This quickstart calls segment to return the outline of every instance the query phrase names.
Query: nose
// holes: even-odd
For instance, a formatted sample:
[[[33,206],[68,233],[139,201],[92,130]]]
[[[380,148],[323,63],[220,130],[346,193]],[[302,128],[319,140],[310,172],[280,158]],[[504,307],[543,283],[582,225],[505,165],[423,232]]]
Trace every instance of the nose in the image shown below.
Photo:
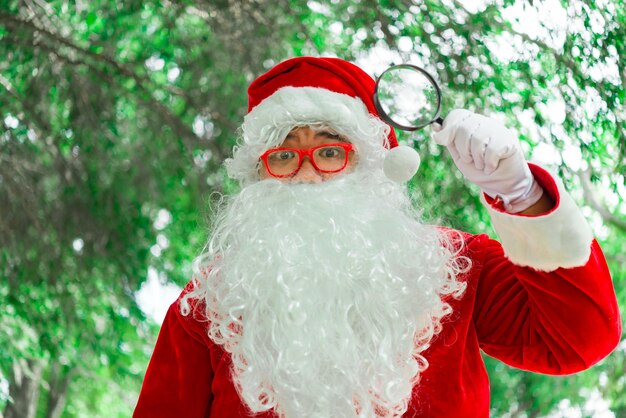
[[[299,170],[296,174],[292,179],[294,182],[313,183],[319,183],[323,180],[320,172],[314,167],[309,158],[310,157],[305,157]]]

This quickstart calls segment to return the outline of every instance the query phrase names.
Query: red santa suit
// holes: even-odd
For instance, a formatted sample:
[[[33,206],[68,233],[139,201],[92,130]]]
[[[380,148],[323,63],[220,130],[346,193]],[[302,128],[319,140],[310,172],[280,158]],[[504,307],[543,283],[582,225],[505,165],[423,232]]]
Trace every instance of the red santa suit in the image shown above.
[[[461,299],[449,298],[453,314],[444,321],[443,328],[424,355],[430,362],[413,391],[406,417],[489,417],[489,382],[480,350],[514,367],[534,372],[558,375],[571,374],[588,368],[609,354],[617,345],[621,336],[621,321],[609,271],[601,250],[571,199],[563,190],[559,181],[537,166],[530,166],[535,177],[556,202],[555,208],[544,216],[528,217],[506,214],[489,205],[490,214],[504,246],[485,235],[465,235],[464,254],[472,259],[472,268],[463,279],[467,282],[467,288]],[[170,308],[163,323],[134,414],[135,418],[182,417],[238,418],[251,416],[239,397],[231,380],[229,356],[207,336],[207,321],[197,315],[181,316],[178,300]],[[271,412],[261,417],[273,417]]]
[[[464,234],[463,255],[472,260],[471,269],[460,278],[468,284],[461,298],[449,298],[452,314],[444,318],[441,331],[423,354],[429,364],[414,387],[405,417],[489,417],[489,383],[480,350],[512,366],[529,371],[558,375],[574,373],[588,368],[609,354],[617,345],[621,336],[621,323],[610,274],[601,251],[584,219],[558,179],[537,166],[531,165],[532,175],[556,203],[549,213],[532,217],[509,214],[499,209],[485,196],[485,201],[500,242],[483,235]],[[180,314],[180,299],[170,307],[163,324],[147,371],[134,416],[138,418],[181,417],[239,418],[251,416],[232,383],[229,355],[209,338],[203,306],[197,306],[187,317]],[[270,123],[293,123],[296,118],[354,124],[354,133],[368,121],[360,118],[376,113],[372,98],[375,82],[359,68],[340,60],[302,57],[279,64],[252,84],[249,90],[250,108],[243,129],[250,141],[260,141]],[[250,165],[248,182],[255,178],[259,153],[249,152],[249,161],[242,163],[243,171]],[[398,145],[392,129],[387,140],[390,148]],[[350,137],[359,148],[359,134]],[[272,417],[274,413],[268,412],[259,416]],[[263,150],[264,144],[259,142],[256,149]]]

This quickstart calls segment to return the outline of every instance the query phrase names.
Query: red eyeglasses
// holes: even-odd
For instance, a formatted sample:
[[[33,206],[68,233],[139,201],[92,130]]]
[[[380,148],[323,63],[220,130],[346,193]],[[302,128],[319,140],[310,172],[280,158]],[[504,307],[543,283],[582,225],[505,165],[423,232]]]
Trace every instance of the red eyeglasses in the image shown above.
[[[258,158],[262,160],[267,171],[271,176],[279,178],[289,177],[294,175],[298,172],[302,165],[304,157],[307,156],[315,168],[322,173],[333,173],[342,171],[347,165],[350,151],[354,150],[353,144],[347,143],[332,143],[321,145],[307,149],[287,148],[273,148],[268,150]]]

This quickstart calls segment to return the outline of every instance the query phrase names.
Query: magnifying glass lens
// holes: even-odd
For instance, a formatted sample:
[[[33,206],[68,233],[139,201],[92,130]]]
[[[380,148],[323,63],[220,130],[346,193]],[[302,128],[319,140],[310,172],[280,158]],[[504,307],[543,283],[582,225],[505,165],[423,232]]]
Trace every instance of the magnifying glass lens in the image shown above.
[[[437,119],[440,108],[440,92],[434,81],[424,71],[412,66],[397,66],[389,69],[379,77],[377,88],[377,98],[380,109],[388,119],[391,124],[401,129],[414,130],[427,125]]]

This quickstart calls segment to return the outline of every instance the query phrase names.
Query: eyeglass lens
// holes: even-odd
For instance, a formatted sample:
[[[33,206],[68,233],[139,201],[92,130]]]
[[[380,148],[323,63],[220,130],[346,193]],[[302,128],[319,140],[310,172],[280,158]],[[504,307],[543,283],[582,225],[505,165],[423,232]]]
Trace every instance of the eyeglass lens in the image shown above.
[[[347,161],[346,150],[338,146],[325,146],[315,149],[311,154],[314,165],[320,170],[328,172],[332,172],[341,171],[346,165]],[[298,170],[300,163],[300,156],[298,152],[294,150],[281,149],[270,153],[267,158],[268,167],[272,174],[282,176],[291,174]]]

